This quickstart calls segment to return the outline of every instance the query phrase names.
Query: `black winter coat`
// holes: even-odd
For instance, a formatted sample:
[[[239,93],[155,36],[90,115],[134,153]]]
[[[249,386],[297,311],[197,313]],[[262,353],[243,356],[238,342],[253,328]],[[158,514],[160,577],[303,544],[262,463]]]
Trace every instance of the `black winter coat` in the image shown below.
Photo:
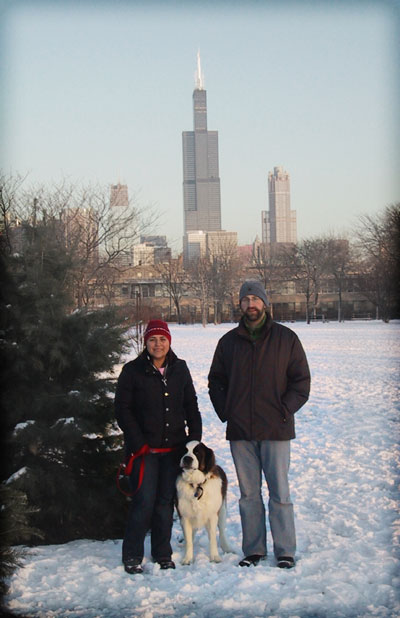
[[[115,408],[117,421],[124,434],[127,453],[137,452],[145,443],[153,448],[164,448],[182,446],[189,440],[201,440],[202,423],[192,379],[186,362],[180,359],[170,350],[168,354],[168,365],[163,376],[153,365],[146,351],[134,360],[124,365],[118,380],[115,399]]]
[[[273,321],[268,314],[261,338],[253,343],[242,319],[237,327],[228,332],[219,340],[214,356],[209,374],[209,393],[214,407],[220,419],[227,422],[226,439],[231,440],[287,440],[295,437],[294,413],[308,400],[310,385],[310,374],[306,357],[302,346],[296,334],[290,329]]]

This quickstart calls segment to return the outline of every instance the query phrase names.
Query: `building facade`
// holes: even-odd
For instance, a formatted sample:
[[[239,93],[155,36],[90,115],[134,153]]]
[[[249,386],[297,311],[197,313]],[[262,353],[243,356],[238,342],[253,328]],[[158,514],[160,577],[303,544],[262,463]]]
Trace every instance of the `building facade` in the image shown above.
[[[237,232],[231,232],[222,230],[220,231],[213,231],[207,232],[206,245],[206,253],[211,259],[219,256],[228,255],[233,253],[237,254],[237,247],[238,241],[237,236]]]
[[[276,166],[273,171],[268,173],[268,189],[269,211],[262,211],[262,241],[264,244],[285,243],[291,243],[295,244],[297,241],[297,228],[296,211],[291,210],[290,195],[290,174],[284,170],[282,166]]]
[[[195,230],[193,231],[189,231],[184,234],[183,241],[183,259],[185,267],[186,267],[193,261],[205,256],[207,245],[207,232],[200,230]]]

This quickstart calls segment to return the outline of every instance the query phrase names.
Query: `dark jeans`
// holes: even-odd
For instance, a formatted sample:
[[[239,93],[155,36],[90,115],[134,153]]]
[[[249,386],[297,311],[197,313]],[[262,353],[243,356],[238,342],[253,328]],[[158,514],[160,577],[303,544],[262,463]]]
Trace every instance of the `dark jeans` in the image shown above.
[[[128,520],[122,547],[122,558],[123,562],[131,558],[142,559],[144,554],[144,542],[147,531],[151,528],[151,553],[154,560],[171,559],[172,550],[170,542],[173,520],[174,500],[176,479],[179,471],[179,459],[176,450],[170,453],[156,454],[149,454],[145,456],[145,466],[143,480],[139,491],[133,496],[128,515]],[[130,478],[131,490],[135,491],[138,485],[141,457],[135,460]]]

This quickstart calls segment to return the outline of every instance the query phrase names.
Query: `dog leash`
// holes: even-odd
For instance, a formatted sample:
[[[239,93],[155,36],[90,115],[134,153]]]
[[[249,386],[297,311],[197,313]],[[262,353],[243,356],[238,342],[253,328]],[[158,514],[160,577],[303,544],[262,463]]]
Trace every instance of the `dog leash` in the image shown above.
[[[116,483],[120,492],[129,497],[134,496],[139,490],[142,484],[145,468],[145,455],[150,454],[167,453],[176,450],[176,447],[162,448],[152,448],[145,444],[137,452],[130,455],[125,462],[121,463],[118,469]],[[138,486],[133,493],[124,491],[120,484],[121,479],[130,476],[133,466],[134,460],[141,457],[139,472]]]

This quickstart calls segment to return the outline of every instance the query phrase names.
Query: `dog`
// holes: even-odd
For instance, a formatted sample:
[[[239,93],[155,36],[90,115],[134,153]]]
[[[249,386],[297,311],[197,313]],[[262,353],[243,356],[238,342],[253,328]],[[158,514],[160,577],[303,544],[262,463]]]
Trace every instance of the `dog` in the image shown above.
[[[219,541],[223,552],[232,552],[225,534],[227,478],[222,468],[216,464],[214,452],[200,441],[189,441],[186,446],[186,451],[181,458],[180,463],[181,472],[178,476],[176,483],[177,495],[177,509],[183,532],[185,543],[185,554],[180,564],[187,565],[192,563],[194,558],[193,549],[194,534],[197,529],[206,528],[209,540],[209,556],[211,562],[221,562],[217,544],[217,526],[219,531]]]

